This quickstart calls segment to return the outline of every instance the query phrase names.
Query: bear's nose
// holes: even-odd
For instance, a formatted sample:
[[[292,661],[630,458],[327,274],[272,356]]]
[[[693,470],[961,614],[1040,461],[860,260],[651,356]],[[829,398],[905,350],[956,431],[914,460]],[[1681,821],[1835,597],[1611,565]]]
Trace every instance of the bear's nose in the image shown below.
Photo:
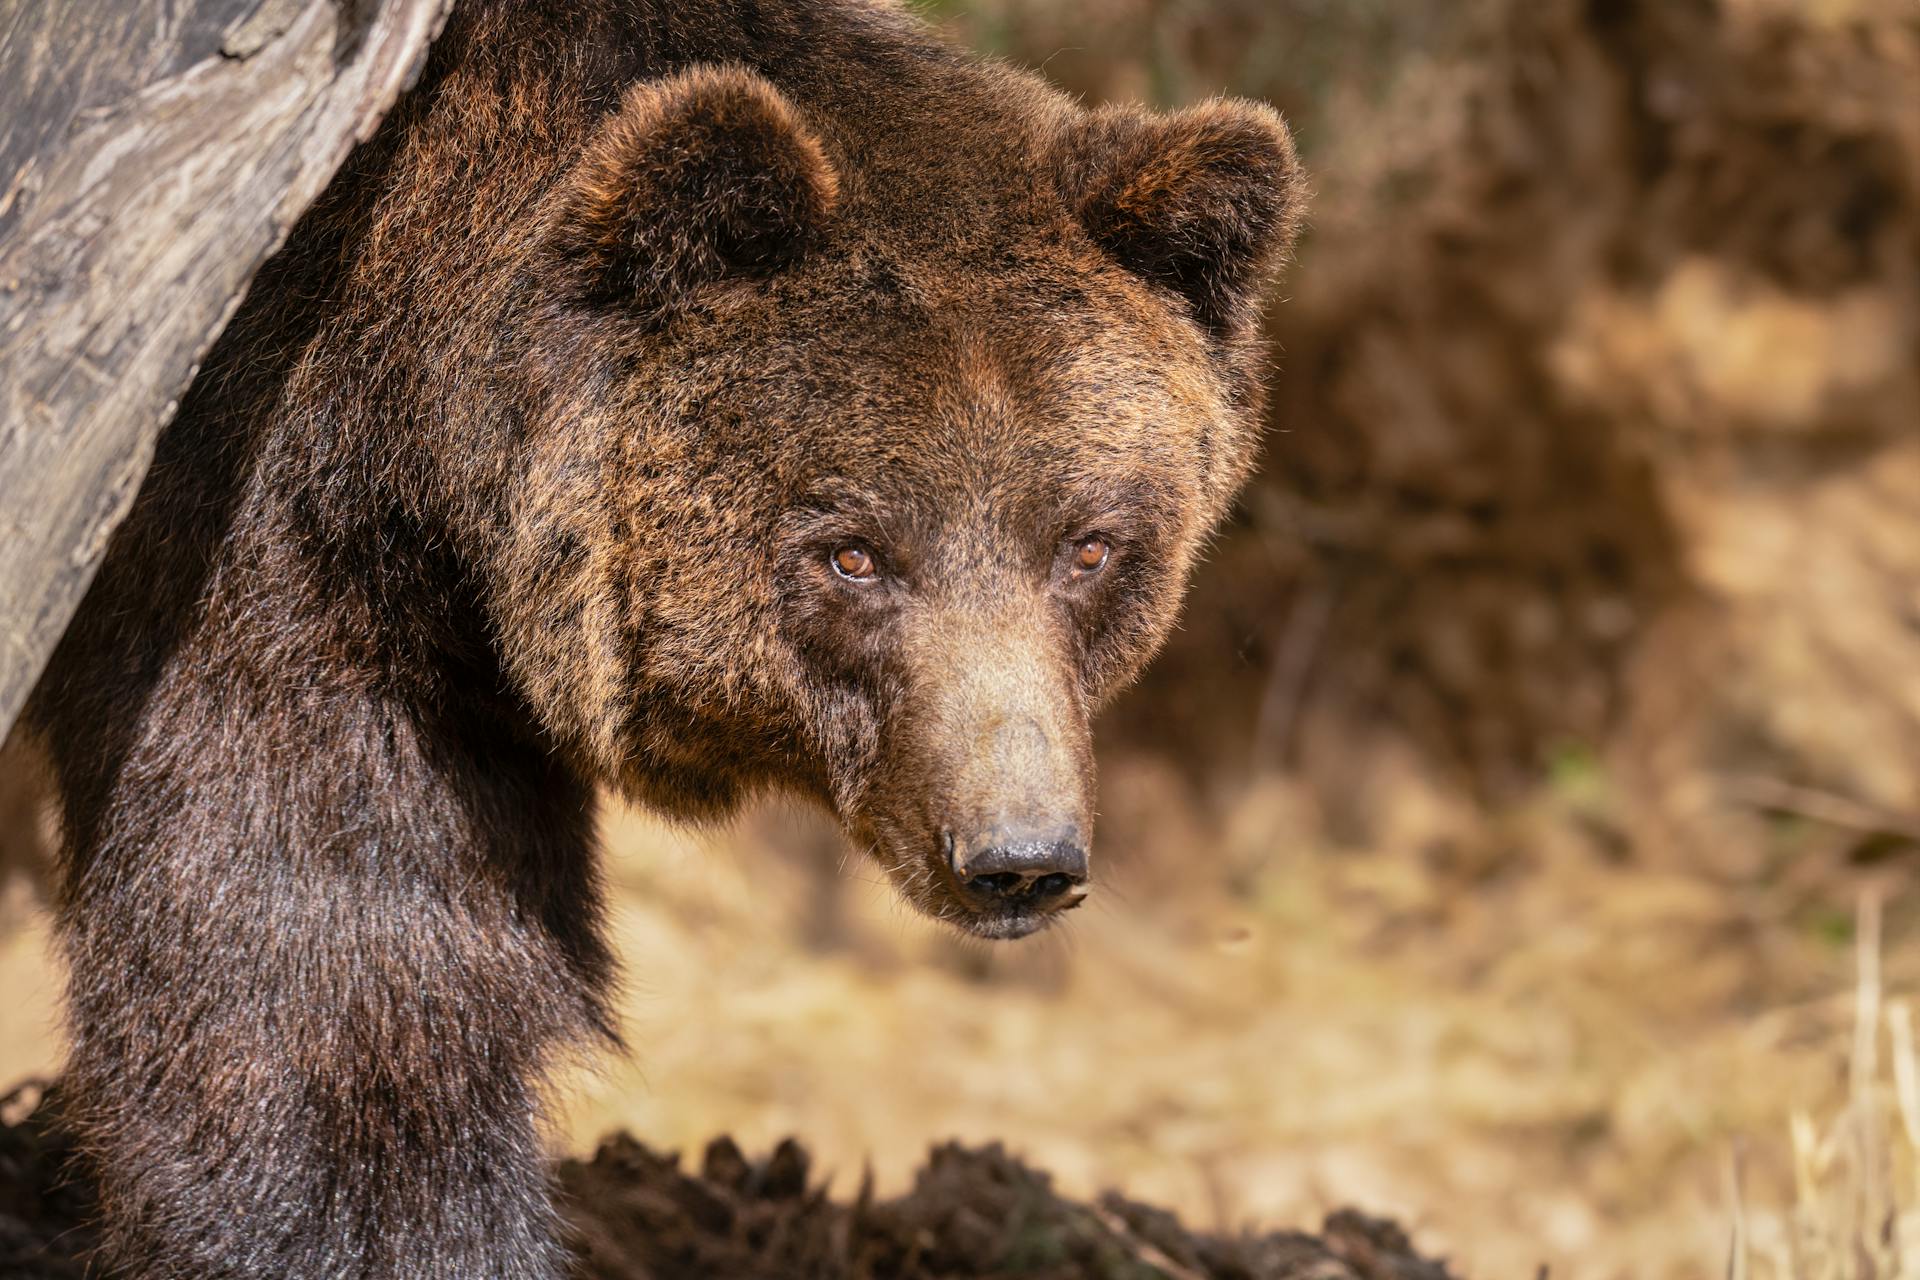
[[[955,874],[968,894],[983,906],[1049,908],[1087,880],[1087,859],[1085,849],[1077,840],[1008,840],[991,845],[953,863]]]

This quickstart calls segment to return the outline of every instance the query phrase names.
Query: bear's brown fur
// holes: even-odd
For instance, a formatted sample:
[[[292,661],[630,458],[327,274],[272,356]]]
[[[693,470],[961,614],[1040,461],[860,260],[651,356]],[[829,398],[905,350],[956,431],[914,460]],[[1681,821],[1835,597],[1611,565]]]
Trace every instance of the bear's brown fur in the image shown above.
[[[69,1098],[100,1186],[106,1261],[149,1277],[553,1277],[564,1269],[534,1127],[541,1065],[582,1038],[612,1040],[591,825],[596,784],[689,818],[721,813],[755,788],[784,787],[829,804],[917,906],[988,937],[1028,933],[1078,901],[1092,816],[1088,714],[1143,664],[1170,626],[1197,550],[1249,467],[1261,390],[1255,301],[1294,232],[1300,181],[1284,126],[1264,107],[1220,101],[1173,116],[1079,109],[1029,75],[968,59],[867,0],[472,0],[451,21],[419,86],[348,166],[257,283],[165,437],[143,493],[29,711],[52,747],[64,801],[63,934],[72,972]]]

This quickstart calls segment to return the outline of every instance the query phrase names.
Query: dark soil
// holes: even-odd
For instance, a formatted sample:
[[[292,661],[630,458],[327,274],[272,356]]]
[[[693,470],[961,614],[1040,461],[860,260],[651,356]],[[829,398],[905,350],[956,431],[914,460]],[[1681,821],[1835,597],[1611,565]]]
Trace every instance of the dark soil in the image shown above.
[[[864,1185],[851,1203],[833,1200],[814,1178],[806,1151],[789,1139],[762,1160],[751,1160],[724,1136],[710,1143],[696,1172],[622,1134],[606,1141],[590,1161],[564,1160],[556,1172],[577,1250],[581,1280],[790,1280],[1021,1277],[1048,1280],[1452,1280],[1446,1265],[1419,1257],[1397,1225],[1346,1210],[1329,1216],[1319,1235],[1291,1232],[1226,1237],[1191,1232],[1169,1213],[1110,1194],[1091,1204],[1067,1200],[1053,1192],[1049,1178],[998,1148],[936,1147],[907,1195],[878,1201]],[[56,1121],[58,1103],[37,1085],[25,1085],[0,1099],[0,1275],[10,1280],[75,1280],[89,1272],[91,1194]]]

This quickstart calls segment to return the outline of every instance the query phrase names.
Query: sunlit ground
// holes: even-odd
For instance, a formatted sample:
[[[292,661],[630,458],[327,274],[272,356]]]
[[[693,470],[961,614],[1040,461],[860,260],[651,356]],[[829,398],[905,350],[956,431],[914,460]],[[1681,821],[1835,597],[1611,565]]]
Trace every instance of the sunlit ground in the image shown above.
[[[769,807],[722,836],[694,836],[621,811],[607,821],[616,941],[627,972],[621,1008],[633,1055],[568,1074],[555,1092],[558,1140],[576,1151],[615,1126],[682,1149],[727,1130],[752,1149],[798,1133],[847,1192],[870,1164],[883,1190],[900,1186],[929,1143],[949,1137],[1007,1142],[1079,1194],[1113,1185],[1219,1228],[1306,1226],[1344,1203],[1398,1217],[1469,1276],[1649,1277],[1721,1275],[1732,1231],[1731,1160],[1741,1150],[1747,1214],[1777,1241],[1794,1191],[1788,1124],[1798,1110],[1819,1139],[1846,1098],[1854,986],[1851,910],[1860,881],[1839,877],[1819,894],[1728,893],[1687,877],[1610,867],[1569,838],[1552,794],[1510,823],[1525,852],[1471,883],[1404,850],[1331,853],[1299,835],[1313,824],[1284,785],[1259,788],[1211,819],[1156,764],[1122,761],[1108,771],[1100,904],[1057,934],[1000,948],[963,942],[907,914],[864,867],[845,866],[834,834],[808,813]],[[44,958],[45,929],[16,893],[0,959],[0,1075],[11,1078],[52,1068],[55,985]],[[1913,990],[1910,965],[1894,965],[1889,994]]]
[[[1216,825],[1184,809],[1171,781],[1141,764],[1110,782],[1109,838],[1121,863],[1069,933],[999,949],[961,943],[910,917],[859,867],[831,879],[838,848],[810,817],[774,812],[720,842],[681,835],[626,814],[609,822],[633,1057],[567,1089],[561,1114],[576,1147],[621,1124],[669,1146],[692,1147],[723,1128],[753,1146],[801,1133],[849,1189],[869,1162],[884,1188],[899,1185],[930,1142],[948,1137],[1009,1142],[1077,1193],[1114,1185],[1219,1228],[1310,1224],[1341,1203],[1398,1216],[1472,1275],[1663,1276],[1720,1274],[1733,1221],[1727,1178],[1738,1145],[1748,1200],[1780,1208],[1792,1200],[1786,1125],[1796,1109],[1823,1126],[1844,1096],[1852,1002],[1851,887],[1836,884],[1830,911],[1808,910],[1805,892],[1734,900],[1694,879],[1600,867],[1575,846],[1554,847],[1552,798],[1514,824],[1544,841],[1518,870],[1471,887],[1405,853],[1335,854],[1301,844],[1298,806],[1282,787],[1249,795]]]

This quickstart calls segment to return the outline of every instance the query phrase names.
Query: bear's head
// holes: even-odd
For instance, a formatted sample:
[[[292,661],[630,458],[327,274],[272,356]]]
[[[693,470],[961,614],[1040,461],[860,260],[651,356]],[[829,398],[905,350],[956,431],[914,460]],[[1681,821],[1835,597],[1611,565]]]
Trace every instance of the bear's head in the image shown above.
[[[512,671],[545,724],[591,772],[655,807],[691,818],[726,812],[747,791],[780,786],[824,801],[918,908],[984,937],[1017,937],[1041,927],[1084,896],[1094,815],[1089,716],[1140,670],[1173,625],[1195,557],[1250,467],[1262,394],[1257,305],[1298,224],[1302,179],[1282,120],[1261,105],[1220,100],[1167,116],[1120,108],[1087,113],[1021,73],[928,55],[901,58],[859,85],[795,73],[780,86],[743,67],[701,67],[632,88],[548,198],[530,289],[542,312],[524,362],[545,393],[529,434],[496,621]]]

